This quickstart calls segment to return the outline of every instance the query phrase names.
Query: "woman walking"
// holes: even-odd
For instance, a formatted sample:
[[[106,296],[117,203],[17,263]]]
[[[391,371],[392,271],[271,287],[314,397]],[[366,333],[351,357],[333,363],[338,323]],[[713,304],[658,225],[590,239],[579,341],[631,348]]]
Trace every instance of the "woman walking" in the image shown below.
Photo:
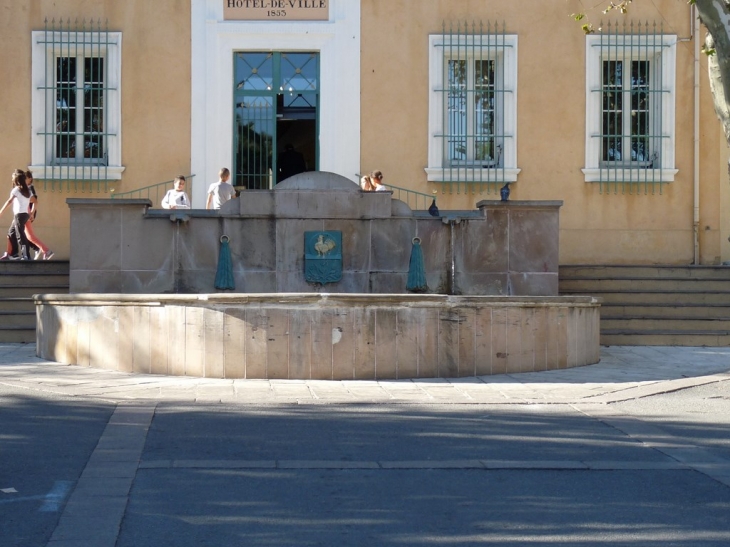
[[[43,260],[48,260],[55,254],[35,235],[33,225],[37,212],[37,195],[33,183],[33,176],[31,171],[26,171],[26,184],[34,199],[31,210],[29,210],[29,220],[25,225],[25,233],[31,247],[36,251],[34,259],[37,260],[42,257]]]
[[[29,260],[29,243],[25,233],[25,225],[30,217],[29,212],[31,204],[36,201],[26,183],[26,178],[24,170],[16,169],[12,175],[12,180],[13,186],[8,199],[0,209],[0,215],[12,204],[14,219],[10,229],[9,234],[14,233],[18,243],[18,252],[20,260]]]
[[[25,234],[28,246],[26,254],[29,256],[32,248],[36,251],[35,259],[49,260],[54,254],[34,233],[32,223],[34,221],[37,211],[37,198],[33,183],[32,172],[26,170],[25,175],[26,185],[31,194],[28,200],[29,206],[28,211],[28,220],[24,223]],[[19,251],[19,240],[17,232],[18,225],[14,219],[8,232],[7,239],[7,250],[0,260],[9,260],[22,259],[23,255]]]

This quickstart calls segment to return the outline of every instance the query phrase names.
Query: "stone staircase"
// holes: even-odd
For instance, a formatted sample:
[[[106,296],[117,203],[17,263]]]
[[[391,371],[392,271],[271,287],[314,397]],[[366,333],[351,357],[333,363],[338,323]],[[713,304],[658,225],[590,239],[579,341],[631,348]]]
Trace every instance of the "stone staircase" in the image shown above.
[[[559,267],[559,293],[565,295],[590,295],[602,298],[600,330],[600,342],[606,345],[730,346],[730,267],[724,266],[597,266],[568,265]]]
[[[32,295],[48,293],[69,293],[69,261],[51,260],[49,261],[0,261],[0,343],[35,343],[36,337],[36,315]]]

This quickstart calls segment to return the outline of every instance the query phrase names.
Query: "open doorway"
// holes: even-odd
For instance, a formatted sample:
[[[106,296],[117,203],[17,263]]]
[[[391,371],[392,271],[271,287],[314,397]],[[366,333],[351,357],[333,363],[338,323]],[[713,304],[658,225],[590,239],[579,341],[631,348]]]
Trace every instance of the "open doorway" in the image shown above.
[[[258,189],[272,188],[281,181],[300,172],[318,170],[319,53],[310,52],[236,52],[234,56],[235,73],[234,78],[234,184],[237,188]]]
[[[310,106],[282,106],[277,115],[276,131],[277,135],[277,184],[290,177],[301,172],[317,170],[317,153],[316,138],[317,134],[316,105]],[[283,96],[281,103],[286,102]]]

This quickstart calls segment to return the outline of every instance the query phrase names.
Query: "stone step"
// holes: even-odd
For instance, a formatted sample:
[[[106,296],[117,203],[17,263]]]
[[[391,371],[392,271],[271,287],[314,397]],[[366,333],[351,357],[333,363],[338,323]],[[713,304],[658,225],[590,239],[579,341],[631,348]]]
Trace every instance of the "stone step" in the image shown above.
[[[730,304],[724,305],[713,304],[699,305],[669,305],[665,304],[647,305],[621,304],[608,304],[604,302],[601,308],[601,319],[632,317],[686,319],[721,319],[730,317]]]
[[[68,275],[70,270],[69,261],[52,260],[46,261],[20,261],[2,260],[0,263],[0,278],[7,274],[21,274],[25,275],[34,274],[57,274]]]
[[[608,318],[601,317],[600,326],[601,333],[612,331],[619,329],[624,331],[641,332],[661,331],[661,330],[692,333],[696,332],[724,334],[730,335],[730,319],[726,318],[718,319],[686,319],[632,317]]]
[[[13,328],[0,328],[0,343],[36,343],[36,329],[34,325],[33,328],[23,328],[19,327]]]
[[[639,278],[704,279],[717,279],[730,281],[730,267],[726,266],[664,266],[660,265],[642,266],[604,265],[600,266],[584,265],[565,265],[559,267],[559,279],[604,279]]]
[[[730,335],[711,332],[707,333],[678,331],[635,332],[621,329],[609,329],[600,333],[600,345],[609,346],[625,345],[630,346],[689,346],[725,347],[730,346]]]
[[[35,305],[33,299],[29,296],[25,297],[0,297],[0,311],[5,313],[17,311],[27,311],[25,312],[35,311]]]
[[[616,292],[632,291],[637,292],[643,291],[654,292],[726,292],[730,295],[730,280],[691,278],[684,279],[672,278],[626,278],[604,279],[564,279],[559,280],[559,293],[564,294],[593,294],[596,290]]]
[[[17,286],[13,285],[4,287],[0,286],[0,297],[5,298],[31,297],[35,294],[68,294],[69,290],[69,284],[58,284],[60,285],[36,286]]]
[[[36,316],[35,311],[16,311],[14,312],[0,312],[0,329],[13,328],[20,328],[35,329],[36,325]]]
[[[559,268],[559,293],[566,295],[591,295],[602,299],[600,333],[602,345],[633,345],[730,346],[730,269],[726,266],[674,266],[654,265],[636,266],[614,265],[564,265]]]
[[[681,305],[692,305],[701,306],[713,304],[724,305],[730,305],[730,293],[722,292],[689,293],[673,292],[638,292],[634,291],[620,292],[616,292],[592,291],[591,293],[579,292],[575,293],[561,292],[561,294],[569,295],[588,294],[601,298],[604,305],[664,305],[668,306]]]
[[[61,273],[39,273],[35,272],[31,273],[19,273],[13,272],[11,273],[5,273],[0,276],[0,294],[5,287],[19,287],[26,286],[30,287],[69,286],[69,275]]]
[[[69,290],[69,261],[51,260],[49,261],[0,261],[0,343],[36,343],[36,316],[35,305],[32,298],[33,294],[67,294]]]

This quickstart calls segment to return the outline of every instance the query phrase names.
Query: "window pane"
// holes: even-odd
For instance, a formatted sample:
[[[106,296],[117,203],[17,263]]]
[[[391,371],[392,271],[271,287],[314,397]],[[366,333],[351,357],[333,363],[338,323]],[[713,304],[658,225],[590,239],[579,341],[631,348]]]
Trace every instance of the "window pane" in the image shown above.
[[[481,60],[474,63],[475,71],[475,146],[474,157],[475,161],[493,162],[497,159],[495,151],[495,79],[494,62],[490,60]]]
[[[236,133],[236,170],[234,181],[235,186],[243,186],[250,189],[265,189],[270,188],[270,184],[273,154],[274,110],[274,99],[270,97],[245,96],[237,98],[235,113]]]
[[[103,126],[104,114],[103,110],[104,84],[104,59],[98,57],[84,58],[84,157],[98,159],[104,157]]]
[[[619,111],[615,113],[604,113],[603,120],[603,126],[602,151],[603,149],[602,157],[603,161],[620,161],[622,158],[622,143],[620,131],[622,124],[622,115]]]
[[[603,110],[602,119],[602,161],[620,161],[622,157],[623,111],[623,69],[624,63],[620,61],[604,61],[602,65],[602,106]]]
[[[302,109],[311,109],[316,107],[318,94],[314,93],[285,93],[283,96],[283,105],[285,108]]]
[[[316,91],[318,87],[318,53],[281,53],[281,78],[283,91],[288,92]]]
[[[650,123],[649,98],[649,75],[650,61],[632,61],[631,66],[631,157],[632,161],[644,162],[649,161],[650,152],[649,147]]]
[[[240,52],[235,55],[235,74],[239,79],[236,85],[236,89],[241,90],[256,90],[260,91],[265,90],[271,91],[273,84],[273,53],[248,53]]]
[[[56,63],[56,158],[72,158],[76,156],[75,149],[76,115],[76,59],[72,57],[58,57]]]
[[[449,60],[448,65],[448,92],[447,105],[448,127],[448,161],[465,161],[467,157],[467,145],[466,141],[467,131],[467,94],[466,90],[467,80],[467,63],[462,60]]]

